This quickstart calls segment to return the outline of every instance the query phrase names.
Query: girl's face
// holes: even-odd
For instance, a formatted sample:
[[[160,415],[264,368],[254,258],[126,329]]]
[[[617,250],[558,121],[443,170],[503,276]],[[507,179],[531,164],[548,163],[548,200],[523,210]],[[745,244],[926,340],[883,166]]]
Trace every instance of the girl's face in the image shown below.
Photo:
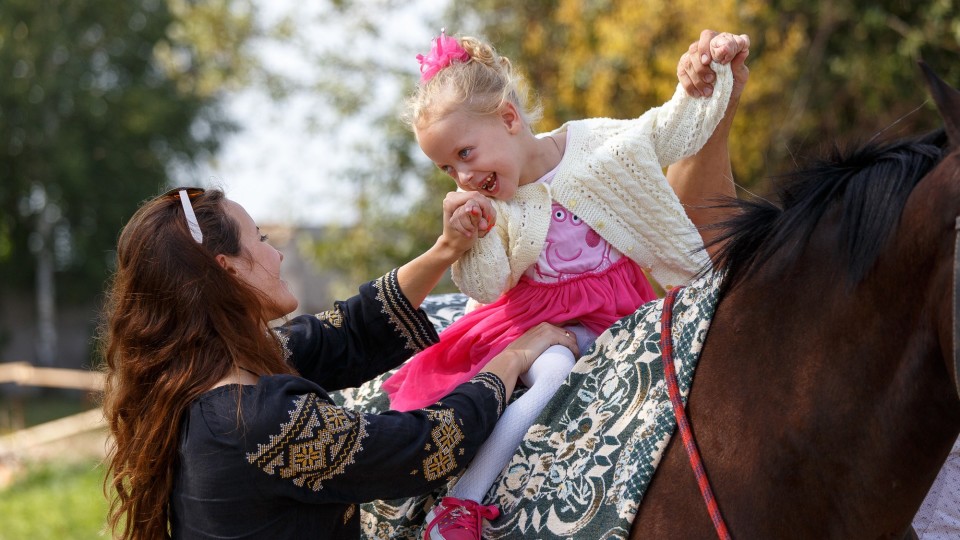
[[[453,178],[461,190],[479,192],[489,197],[509,201],[515,194],[518,186],[537,179],[524,179],[524,162],[521,145],[517,137],[522,125],[521,119],[512,105],[506,105],[497,114],[483,115],[471,114],[460,108],[427,125],[415,128],[415,135],[422,150],[439,168]]]
[[[283,254],[267,243],[267,236],[260,234],[260,229],[242,206],[230,200],[224,201],[227,215],[237,223],[240,233],[241,254],[237,256],[218,255],[218,260],[228,271],[235,272],[239,278],[260,292],[271,310],[268,314],[272,319],[280,318],[294,311],[298,305],[298,301],[289,290],[286,281],[280,278],[280,266],[283,259]]]

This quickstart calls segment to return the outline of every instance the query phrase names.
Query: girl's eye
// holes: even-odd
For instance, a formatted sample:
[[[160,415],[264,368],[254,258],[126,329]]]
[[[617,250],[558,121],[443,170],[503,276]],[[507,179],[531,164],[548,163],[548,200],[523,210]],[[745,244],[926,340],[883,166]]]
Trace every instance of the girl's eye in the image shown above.
[[[260,241],[263,242],[267,241],[268,239],[268,235],[264,234],[261,234],[260,237]]]
[[[449,176],[455,178],[453,168],[449,166],[443,166],[439,168],[442,169],[440,170]]]
[[[458,157],[462,160],[463,160],[467,159],[470,155],[472,149],[468,148],[467,148],[460,150],[458,153]]]

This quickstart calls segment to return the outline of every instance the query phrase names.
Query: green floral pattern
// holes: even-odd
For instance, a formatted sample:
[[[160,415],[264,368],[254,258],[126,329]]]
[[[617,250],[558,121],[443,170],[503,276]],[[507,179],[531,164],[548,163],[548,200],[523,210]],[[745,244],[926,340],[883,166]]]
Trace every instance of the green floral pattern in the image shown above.
[[[594,347],[581,358],[566,381],[528,432],[512,460],[485,497],[485,504],[496,503],[502,514],[485,529],[483,537],[499,539],[554,538],[626,538],[640,502],[676,425],[663,376],[659,339],[662,300],[642,305],[635,313],[624,318],[599,337]],[[685,401],[696,365],[716,305],[720,276],[707,275],[683,290],[677,298],[672,326],[678,382]],[[379,501],[362,506],[361,527],[367,538],[422,538],[423,517],[444,490],[429,495],[396,501]],[[387,374],[356,389],[342,392],[334,398],[342,404],[374,413],[389,409],[389,402],[379,389]],[[458,294],[429,298],[424,308],[440,331],[461,313],[465,298]]]

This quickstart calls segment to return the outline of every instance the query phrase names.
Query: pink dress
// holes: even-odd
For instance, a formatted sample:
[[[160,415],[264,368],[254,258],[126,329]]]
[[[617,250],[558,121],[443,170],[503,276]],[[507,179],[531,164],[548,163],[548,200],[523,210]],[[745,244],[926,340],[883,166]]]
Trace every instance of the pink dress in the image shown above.
[[[575,215],[557,203],[552,204],[553,217],[543,249],[536,263],[527,270],[516,285],[494,302],[471,311],[450,325],[441,333],[439,342],[415,355],[383,384],[394,410],[407,411],[431,405],[480,371],[488,361],[526,331],[542,322],[558,325],[579,324],[598,335],[622,317],[632,313],[642,304],[656,297],[650,284],[637,264],[620,253]],[[537,181],[550,182],[555,174],[555,169]]]

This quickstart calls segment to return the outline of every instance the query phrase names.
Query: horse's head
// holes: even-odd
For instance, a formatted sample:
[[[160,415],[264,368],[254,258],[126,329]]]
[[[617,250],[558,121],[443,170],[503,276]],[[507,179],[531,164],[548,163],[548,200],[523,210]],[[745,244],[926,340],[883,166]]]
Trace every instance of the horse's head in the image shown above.
[[[956,149],[960,143],[960,92],[949,85],[939,78],[926,63],[921,61],[920,65],[926,79],[927,85],[943,120],[950,142],[950,150]]]
[[[928,175],[932,181],[936,181],[935,187],[944,197],[940,205],[947,205],[938,215],[954,218],[955,238],[953,244],[952,284],[953,296],[948,309],[941,309],[938,324],[942,350],[952,352],[952,357],[948,364],[948,369],[952,373],[958,392],[960,392],[960,293],[957,289],[960,285],[960,196],[957,187],[960,182],[960,93],[937,76],[926,63],[920,62],[921,69],[925,77],[929,90],[943,121],[948,140],[947,148],[944,156],[937,168]]]

